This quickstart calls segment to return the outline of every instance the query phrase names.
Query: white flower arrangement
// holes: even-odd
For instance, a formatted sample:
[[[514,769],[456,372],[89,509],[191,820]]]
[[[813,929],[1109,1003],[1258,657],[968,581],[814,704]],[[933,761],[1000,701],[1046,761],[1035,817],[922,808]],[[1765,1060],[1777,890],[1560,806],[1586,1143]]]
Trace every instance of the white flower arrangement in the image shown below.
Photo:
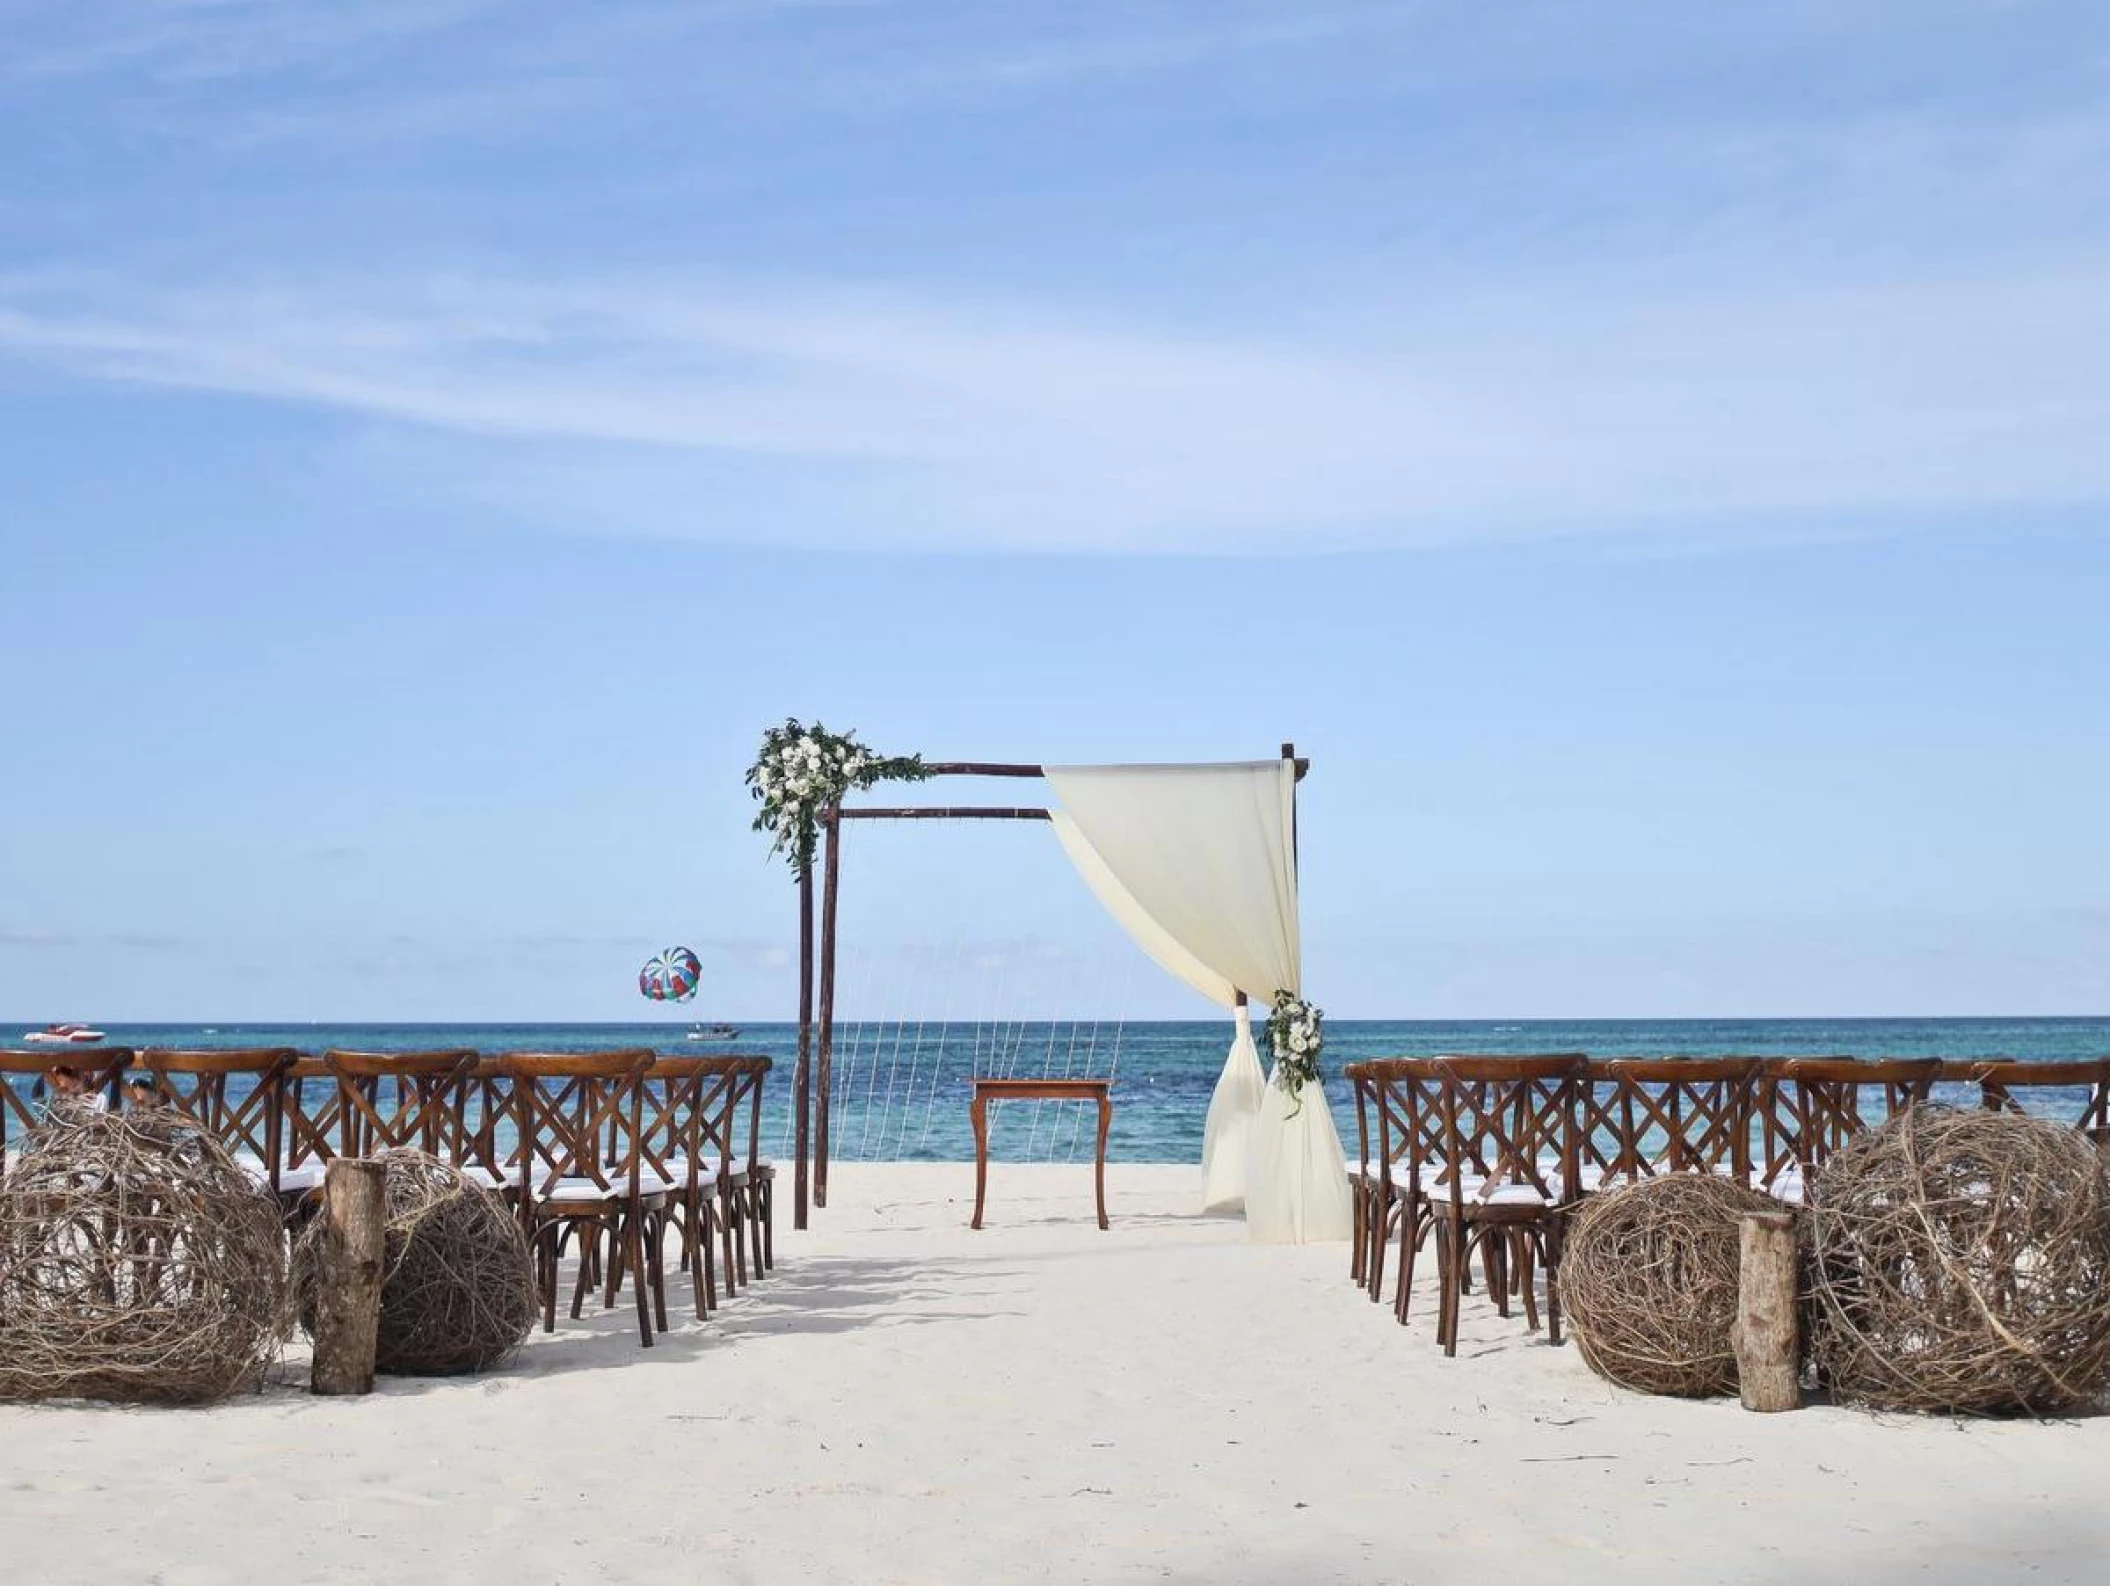
[[[1323,1010],[1288,991],[1280,991],[1275,995],[1265,1027],[1274,1061],[1273,1084],[1289,1093],[1294,1103],[1289,1116],[1294,1117],[1302,1109],[1302,1087],[1320,1080],[1319,1059],[1323,1046]]]
[[[761,806],[752,827],[772,836],[772,852],[789,852],[795,877],[804,877],[812,867],[821,816],[853,789],[866,790],[883,780],[921,781],[930,775],[920,756],[883,757],[872,754],[850,734],[831,734],[818,721],[808,726],[791,717],[782,726],[766,729],[757,759],[746,774],[747,785]]]

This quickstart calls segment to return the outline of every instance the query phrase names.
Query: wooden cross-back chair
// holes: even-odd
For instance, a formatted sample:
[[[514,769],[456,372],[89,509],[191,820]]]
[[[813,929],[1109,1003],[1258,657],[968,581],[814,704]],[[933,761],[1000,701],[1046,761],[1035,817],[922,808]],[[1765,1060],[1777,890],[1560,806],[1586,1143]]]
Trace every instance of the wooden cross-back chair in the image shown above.
[[[1440,1058],[1443,1186],[1426,1196],[1439,1257],[1439,1339],[1447,1356],[1456,1354],[1462,1278],[1475,1247],[1484,1253],[1491,1297],[1506,1317],[1512,1277],[1524,1303],[1527,1322],[1535,1332],[1540,1322],[1532,1282],[1535,1264],[1546,1271],[1548,1341],[1559,1343],[1559,1270],[1563,1216],[1579,1178],[1578,1092],[1588,1068],[1582,1053],[1538,1056],[1453,1056]],[[1402,1286],[1411,1282],[1403,1251]]]
[[[464,1115],[460,1146],[464,1174],[511,1199],[517,1197],[522,1153],[511,1098],[511,1083],[502,1072],[497,1056],[479,1055],[463,1081]]]
[[[1966,1077],[1979,1087],[1981,1103],[1987,1109],[2054,1118],[2069,1122],[2099,1144],[2110,1145],[2110,1057],[2074,1062],[1987,1060],[1965,1064]]]
[[[1800,1201],[1808,1157],[1803,1144],[1804,1128],[1797,1091],[1787,1074],[1791,1060],[1853,1065],[1855,1060],[1844,1055],[1805,1059],[1761,1057],[1757,1074],[1752,1081],[1748,1129],[1750,1144],[1750,1183],[1782,1200]]]
[[[216,1138],[252,1178],[283,1199],[303,1197],[321,1181],[320,1167],[308,1173],[289,1170],[283,1158],[281,1080],[300,1056],[294,1049],[278,1047],[217,1050],[148,1049],[139,1054],[133,1067],[144,1072],[152,1104],[170,1107]]]
[[[1429,1195],[1442,1175],[1441,1072],[1433,1058],[1380,1059],[1365,1065],[1369,1104],[1375,1124],[1375,1154],[1368,1167],[1370,1182],[1361,1210],[1366,1251],[1363,1279],[1373,1302],[1382,1296],[1385,1254],[1395,1227],[1399,1228],[1401,1282],[1394,1298],[1395,1314],[1404,1321],[1410,1300],[1412,1258],[1429,1231]]]
[[[623,1276],[634,1284],[640,1340],[648,1348],[654,1342],[654,1322],[666,1329],[663,1265],[658,1240],[645,1237],[664,1212],[669,1182],[659,1166],[647,1181],[641,1080],[655,1058],[648,1048],[596,1053],[506,1053],[495,1058],[495,1073],[509,1084],[517,1135],[519,1210],[536,1254],[546,1331],[554,1329],[559,1264],[567,1239],[577,1243],[579,1272],[570,1314],[577,1319],[605,1245],[607,1278],[602,1304],[612,1306]]]
[[[1944,1063],[1938,1058],[1862,1060],[1847,1058],[1794,1058],[1767,1065],[1776,1098],[1765,1119],[1770,1127],[1781,1122],[1780,1093],[1785,1090],[1792,1140],[1766,1145],[1762,1187],[1784,1200],[1803,1200],[1809,1176],[1856,1134],[1882,1123],[1916,1102],[1923,1102],[1943,1076]]]
[[[468,1087],[479,1058],[473,1050],[455,1049],[386,1053],[331,1049],[321,1059],[334,1083],[339,1153],[351,1157],[369,1157],[396,1150],[417,1150],[457,1165],[464,1163],[469,1130]]]
[[[1750,1121],[1755,1090],[1763,1065],[1759,1059],[1739,1057],[1616,1058],[1592,1062],[1579,1092],[1580,1191],[1587,1193],[1607,1184],[1622,1184],[1664,1174],[1691,1172],[1721,1174],[1748,1183],[1751,1167]]]
[[[4,1168],[19,1139],[41,1121],[52,1100],[70,1093],[93,1099],[89,1104],[109,1107],[117,1101],[119,1077],[134,1056],[130,1049],[99,1046],[64,1053],[60,1050],[0,1050],[0,1170]]]
[[[301,1053],[282,1072],[278,1081],[282,1158],[281,1176],[287,1198],[302,1197],[290,1208],[304,1216],[316,1209],[314,1191],[322,1185],[328,1163],[341,1151],[342,1109],[334,1077],[323,1059]]]
[[[718,1241],[722,1238],[729,1293],[734,1253],[732,1222],[721,1210],[730,1194],[726,1133],[738,1075],[735,1061],[726,1057],[660,1056],[642,1078],[641,1132],[644,1143],[643,1170],[659,1175],[668,1186],[665,1211],[659,1226],[673,1225],[679,1240],[679,1269],[690,1274],[695,1312],[701,1318],[718,1305]]]
[[[1358,1151],[1355,1158],[1346,1164],[1352,1215],[1350,1281],[1368,1287],[1370,1262],[1377,1174],[1372,1152],[1372,1115],[1376,1106],[1374,1062],[1351,1062],[1343,1066],[1341,1076],[1350,1086],[1356,1109]]]
[[[764,1088],[773,1064],[769,1057],[753,1054],[725,1054],[735,1078],[725,1117],[721,1150],[728,1164],[726,1212],[735,1222],[734,1261],[739,1284],[749,1282],[748,1252],[752,1248],[754,1276],[759,1277],[773,1269],[773,1217],[774,1163],[760,1149]],[[737,1137],[744,1131],[744,1150]],[[728,1287],[735,1277],[728,1273]]]

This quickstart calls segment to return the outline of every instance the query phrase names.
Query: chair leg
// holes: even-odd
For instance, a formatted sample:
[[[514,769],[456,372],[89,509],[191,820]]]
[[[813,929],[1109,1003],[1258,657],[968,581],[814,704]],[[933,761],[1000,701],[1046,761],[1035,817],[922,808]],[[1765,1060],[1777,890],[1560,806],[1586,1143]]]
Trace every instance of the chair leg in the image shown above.
[[[1528,1327],[1534,1334],[1539,1330],[1538,1308],[1534,1292],[1532,1259],[1535,1235],[1528,1231],[1520,1230],[1511,1236],[1517,1281]]]
[[[758,1201],[760,1230],[762,1241],[762,1264],[765,1271],[773,1271],[774,1265],[773,1244],[773,1179],[766,1177],[758,1180],[756,1186]]]
[[[557,1294],[559,1282],[559,1261],[557,1229],[555,1224],[547,1224],[539,1231],[538,1242],[543,1290],[544,1332],[554,1332]]]
[[[648,1219],[646,1231],[646,1263],[651,1282],[655,1324],[659,1332],[664,1334],[669,1328],[666,1303],[664,1251],[665,1217],[664,1212],[656,1218]]]
[[[1557,1347],[1561,1343],[1560,1328],[1561,1311],[1559,1291],[1559,1271],[1562,1239],[1563,1235],[1561,1223],[1557,1215],[1545,1233],[1547,1306],[1549,1343]]]
[[[715,1256],[718,1216],[715,1198],[703,1200],[700,1207],[701,1218],[698,1245],[703,1266],[704,1292],[711,1310],[716,1310],[720,1304],[717,1283],[717,1269]]]
[[[645,1270],[643,1249],[639,1225],[643,1217],[633,1209],[622,1217],[621,1256],[611,1253],[611,1264],[620,1259],[626,1261],[631,1270],[635,1285],[636,1308],[641,1342],[644,1347],[651,1347],[654,1342],[650,1305],[649,1282]]]
[[[708,1227],[705,1221],[704,1204],[699,1196],[690,1203],[685,1216],[683,1253],[684,1267],[691,1279],[695,1315],[700,1319],[708,1315],[709,1308],[705,1277],[705,1265],[708,1252]]]
[[[1349,1275],[1352,1283],[1366,1286],[1366,1274],[1368,1263],[1368,1249],[1369,1197],[1366,1186],[1360,1178],[1351,1183],[1351,1262]]]
[[[1439,1312],[1439,1336],[1446,1358],[1456,1357],[1464,1269],[1471,1254],[1459,1218],[1441,1218],[1439,1229],[1442,1257],[1439,1273],[1441,1298]]]
[[[1403,1203],[1401,1210],[1401,1234],[1398,1282],[1399,1290],[1396,1303],[1400,1321],[1406,1321],[1411,1304],[1412,1289],[1423,1230],[1415,1208]]]
[[[748,1191],[749,1211],[749,1232],[753,1255],[752,1273],[758,1279],[763,1275],[764,1267],[761,1227],[760,1206],[760,1182],[751,1180]]]
[[[734,1256],[737,1266],[737,1278],[742,1287],[747,1286],[750,1280],[746,1256],[749,1216],[746,1192],[736,1184],[731,1197],[731,1204],[738,1220],[734,1242]]]
[[[720,1205],[720,1228],[722,1248],[722,1270],[724,1289],[728,1297],[735,1295],[744,1283],[744,1270],[737,1261],[742,1237],[739,1227],[739,1195],[729,1184]]]
[[[630,1213],[624,1213],[619,1216],[610,1231],[608,1259],[603,1296],[603,1310],[612,1308],[621,1290],[626,1275],[625,1266],[618,1241],[622,1237],[621,1230]]]
[[[597,1223],[590,1229],[583,1223],[578,1226],[579,1268],[570,1315],[575,1320],[581,1317],[585,1295],[599,1286],[599,1251],[602,1229]]]
[[[1391,1208],[1383,1204],[1379,1195],[1373,1193],[1366,1211],[1364,1278],[1369,1297],[1375,1303],[1382,1295],[1388,1224]]]

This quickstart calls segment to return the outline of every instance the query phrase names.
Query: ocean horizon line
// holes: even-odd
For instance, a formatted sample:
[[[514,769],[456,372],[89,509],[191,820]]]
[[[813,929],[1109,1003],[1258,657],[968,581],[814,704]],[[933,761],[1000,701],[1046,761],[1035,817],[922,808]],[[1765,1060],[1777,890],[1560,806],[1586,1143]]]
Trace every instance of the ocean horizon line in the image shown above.
[[[2095,1013],[1847,1014],[1576,1015],[1426,1016],[1327,1016],[1328,1029],[1386,1026],[1418,1028],[1489,1028],[1765,1025],[1835,1025],[2094,1024],[2110,1021],[2110,1010]],[[797,1029],[798,1019],[719,1013],[706,1018],[527,1018],[504,1016],[429,1018],[292,1015],[127,1017],[95,1020],[95,1028],[166,1028],[273,1029],[306,1026],[377,1029],[681,1029],[700,1024],[736,1023],[756,1028]],[[996,1024],[1054,1025],[1121,1022],[1131,1029],[1205,1027],[1223,1023],[1223,1016],[1139,1017],[1111,1014],[957,1017],[943,1018],[910,1013],[871,1018],[838,1013],[836,1026],[904,1023],[946,1028]],[[17,1024],[32,1030],[52,1021],[0,1015],[0,1031]]]

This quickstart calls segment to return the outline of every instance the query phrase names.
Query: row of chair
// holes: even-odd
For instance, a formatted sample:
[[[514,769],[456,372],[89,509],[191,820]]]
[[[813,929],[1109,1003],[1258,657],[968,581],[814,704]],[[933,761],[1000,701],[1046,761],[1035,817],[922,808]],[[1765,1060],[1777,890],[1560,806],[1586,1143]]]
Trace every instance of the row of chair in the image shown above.
[[[1348,1169],[1355,1215],[1350,1277],[1381,1298],[1387,1249],[1398,1242],[1395,1317],[1407,1321],[1416,1253],[1433,1238],[1438,1262],[1438,1337],[1447,1354],[1455,1354],[1460,1296],[1469,1285],[1469,1258],[1480,1255],[1490,1296],[1504,1316],[1513,1286],[1537,1329],[1534,1267],[1545,1271],[1548,1337],[1559,1342],[1558,1266],[1565,1219],[1585,1196],[1605,1187],[1665,1173],[1696,1172],[1726,1175],[1787,1201],[1800,1201],[1810,1174],[1853,1135],[1949,1085],[1985,1108],[2055,1114],[2099,1140],[2110,1139],[2110,1059],[2074,1063],[1737,1057],[1592,1060],[1583,1054],[1465,1055],[1358,1062],[1343,1069],[1356,1100],[1360,1159]]]
[[[0,1052],[0,1166],[12,1135],[32,1127],[53,1093],[71,1091],[99,1106],[174,1109],[219,1140],[252,1178],[278,1196],[291,1221],[310,1213],[330,1160],[414,1148],[453,1164],[515,1206],[533,1248],[545,1329],[554,1328],[559,1261],[568,1246],[579,1256],[571,1314],[579,1316],[588,1287],[601,1282],[609,1306],[626,1280],[634,1287],[642,1343],[667,1327],[663,1249],[672,1232],[701,1317],[717,1307],[721,1277],[727,1294],[773,1267],[774,1166],[758,1147],[768,1057],[737,1054],[662,1056],[643,1048],[588,1053],[326,1052],[317,1057],[286,1048],[198,1051],[95,1048],[74,1052]]]

